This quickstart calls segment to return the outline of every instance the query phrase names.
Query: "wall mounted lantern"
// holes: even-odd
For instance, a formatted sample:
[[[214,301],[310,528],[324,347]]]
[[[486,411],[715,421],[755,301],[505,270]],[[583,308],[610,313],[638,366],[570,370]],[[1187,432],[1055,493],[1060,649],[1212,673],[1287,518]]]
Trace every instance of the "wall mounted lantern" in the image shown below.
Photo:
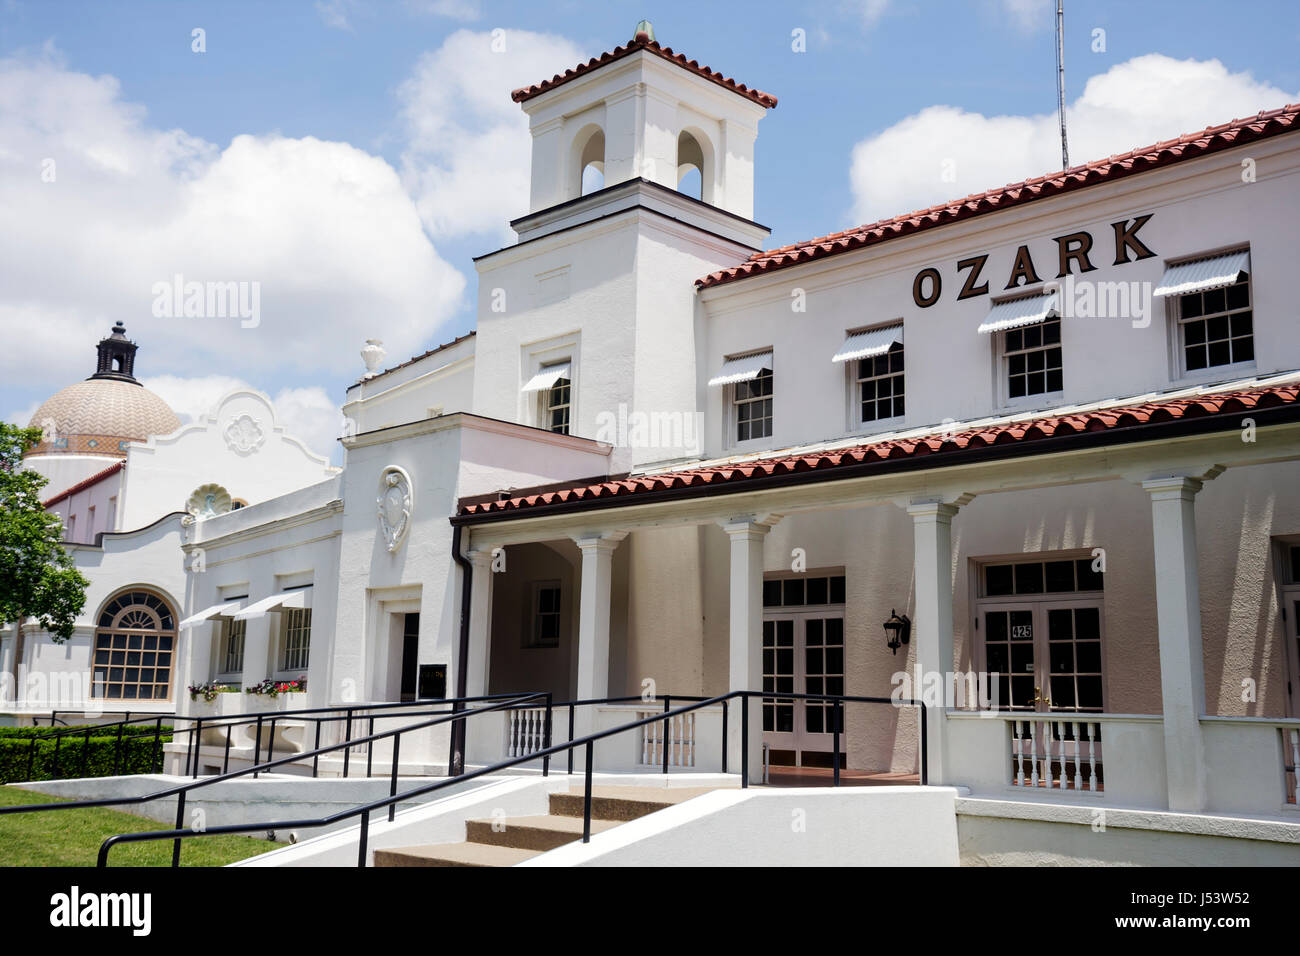
[[[891,617],[883,624],[887,637],[887,645],[895,655],[900,646],[908,644],[910,639],[911,621],[906,615],[899,616],[894,609],[891,609]]]

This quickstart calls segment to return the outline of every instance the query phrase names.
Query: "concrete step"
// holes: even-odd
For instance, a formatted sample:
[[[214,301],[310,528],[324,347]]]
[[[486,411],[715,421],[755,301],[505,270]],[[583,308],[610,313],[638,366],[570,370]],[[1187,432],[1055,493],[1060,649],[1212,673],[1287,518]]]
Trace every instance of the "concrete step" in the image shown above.
[[[378,867],[509,867],[540,854],[541,850],[471,842],[417,846],[375,850],[373,866]]]
[[[583,824],[581,816],[538,815],[525,817],[507,818],[502,822],[489,819],[467,820],[467,835],[469,842],[541,851],[546,851],[581,839]],[[592,834],[597,833],[619,825],[617,821],[592,819]],[[494,823],[499,827],[503,823],[504,829],[494,828]]]
[[[711,788],[625,787],[593,787],[592,804],[592,820],[624,822],[635,819],[709,792]],[[549,797],[550,815],[582,818],[584,810],[584,793],[580,787],[566,792],[552,793]]]

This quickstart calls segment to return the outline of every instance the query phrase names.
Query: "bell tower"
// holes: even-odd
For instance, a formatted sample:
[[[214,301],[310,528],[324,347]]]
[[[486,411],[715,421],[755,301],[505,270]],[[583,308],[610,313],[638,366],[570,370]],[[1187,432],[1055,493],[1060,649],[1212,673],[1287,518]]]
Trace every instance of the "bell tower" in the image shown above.
[[[693,167],[700,175],[700,195],[696,198],[745,220],[752,219],[754,210],[753,156],[758,122],[777,103],[775,96],[734,81],[656,42],[650,22],[641,20],[630,43],[540,83],[514,91],[513,97],[529,116],[532,145],[531,214],[581,197],[584,191],[584,171],[595,169],[607,189],[637,178],[676,190],[684,174]]]
[[[752,219],[754,203],[753,155],[758,123],[777,100],[660,45],[649,22],[641,21],[630,42],[542,82],[514,91],[512,97],[528,115],[532,139],[531,195],[527,212],[511,223],[519,242],[475,259],[479,283],[473,407],[478,414],[610,444],[609,473],[699,456],[702,392],[696,365],[697,335],[704,334],[694,281],[718,269],[734,266],[763,248],[770,231]],[[668,423],[646,439],[637,422]]]

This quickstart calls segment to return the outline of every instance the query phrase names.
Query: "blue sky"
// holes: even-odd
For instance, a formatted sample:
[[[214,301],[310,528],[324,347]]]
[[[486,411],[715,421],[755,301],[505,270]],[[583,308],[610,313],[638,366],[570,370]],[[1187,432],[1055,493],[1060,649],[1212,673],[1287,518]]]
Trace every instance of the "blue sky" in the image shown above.
[[[977,0],[967,3],[866,0],[818,3],[498,3],[476,0],[137,2],[0,0],[0,333],[34,343],[0,358],[0,415],[20,419],[43,397],[91,372],[93,341],[118,318],[141,343],[140,373],[183,413],[193,413],[233,382],[249,382],[275,397],[287,421],[327,454],[344,388],[363,370],[355,351],[372,335],[390,343],[389,364],[473,327],[473,256],[503,245],[527,170],[527,133],[507,92],[628,40],[638,19],[652,19],[659,41],[780,99],[758,129],[755,214],[779,245],[1056,168],[1053,14],[1051,0]],[[1073,161],[1081,161],[1300,99],[1300,5],[1290,2],[1066,2],[1066,64]],[[257,329],[156,317],[150,311],[151,283],[179,272],[195,278],[260,280],[266,318]],[[487,33],[509,30],[505,58],[484,55]],[[39,164],[53,158],[58,181],[41,182]],[[206,51],[192,51],[192,29],[203,28]],[[806,53],[791,50],[794,30],[806,34]]]

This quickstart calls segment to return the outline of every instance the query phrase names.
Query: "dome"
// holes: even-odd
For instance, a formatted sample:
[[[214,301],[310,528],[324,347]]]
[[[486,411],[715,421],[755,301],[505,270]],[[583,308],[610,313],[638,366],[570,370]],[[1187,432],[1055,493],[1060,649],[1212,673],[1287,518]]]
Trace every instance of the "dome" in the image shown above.
[[[91,378],[64,388],[43,403],[32,417],[28,427],[41,428],[45,436],[40,444],[29,451],[29,455],[72,453],[125,457],[127,442],[144,440],[151,436],[170,434],[182,425],[173,411],[159,396],[140,385],[132,375],[136,346],[125,339],[124,328],[118,322],[110,336],[100,342],[97,372]]]

